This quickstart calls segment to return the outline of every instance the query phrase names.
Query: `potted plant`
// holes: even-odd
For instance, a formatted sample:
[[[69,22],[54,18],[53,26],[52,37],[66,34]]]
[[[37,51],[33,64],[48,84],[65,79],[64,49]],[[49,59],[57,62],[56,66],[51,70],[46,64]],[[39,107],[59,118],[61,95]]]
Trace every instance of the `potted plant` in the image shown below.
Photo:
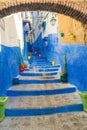
[[[24,66],[22,62],[23,62],[23,58],[22,57],[20,44],[20,40],[18,40],[19,46],[19,71],[22,72],[24,71]]]
[[[63,82],[67,82],[67,76],[66,63],[66,55],[64,55],[64,63],[63,70],[61,76],[61,81]]]
[[[70,40],[75,40],[76,38],[75,34],[73,33],[71,33],[70,36]]]
[[[81,98],[83,106],[83,109],[86,113],[87,111],[87,91],[82,91],[84,92],[79,92],[79,94]]]
[[[28,63],[26,61],[24,64],[24,68],[27,68],[28,67]]]
[[[3,121],[3,120],[5,116],[5,111],[6,105],[8,98],[9,97],[0,97],[0,122]]]
[[[20,64],[19,69],[20,72],[24,72],[24,65],[22,64]]]

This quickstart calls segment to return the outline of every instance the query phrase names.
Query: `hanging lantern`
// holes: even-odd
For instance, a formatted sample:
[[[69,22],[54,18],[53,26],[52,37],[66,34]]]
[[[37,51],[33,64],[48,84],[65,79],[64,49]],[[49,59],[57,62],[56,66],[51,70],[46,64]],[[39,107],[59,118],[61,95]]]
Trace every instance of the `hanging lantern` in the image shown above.
[[[52,61],[52,66],[56,65],[56,62],[54,61]]]
[[[76,37],[72,32],[70,35],[70,40],[74,40]]]
[[[60,33],[60,37],[64,37],[64,33]]]
[[[53,13],[52,16],[52,17],[50,21],[51,25],[54,26],[56,22],[56,19]]]

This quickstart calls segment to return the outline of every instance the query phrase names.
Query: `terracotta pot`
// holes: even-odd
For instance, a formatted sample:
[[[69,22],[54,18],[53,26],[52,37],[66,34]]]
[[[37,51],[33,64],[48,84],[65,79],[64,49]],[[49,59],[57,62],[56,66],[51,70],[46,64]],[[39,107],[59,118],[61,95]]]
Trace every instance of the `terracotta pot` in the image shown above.
[[[85,25],[84,28],[87,29],[87,25]]]
[[[27,68],[29,66],[26,64],[24,64],[24,68]]]

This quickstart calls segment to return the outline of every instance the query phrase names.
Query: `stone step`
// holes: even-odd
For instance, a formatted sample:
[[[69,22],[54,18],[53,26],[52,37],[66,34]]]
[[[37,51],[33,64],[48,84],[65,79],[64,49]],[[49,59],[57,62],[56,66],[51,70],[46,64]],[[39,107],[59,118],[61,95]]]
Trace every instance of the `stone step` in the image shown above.
[[[36,79],[30,80],[32,79],[28,80],[18,80],[18,84],[43,84],[56,83],[60,83],[61,82],[60,79],[54,78],[56,79],[43,79],[45,80],[41,79],[41,80]]]
[[[64,94],[60,95],[62,94],[54,95],[56,94],[52,95],[47,96],[49,95],[43,96],[28,96],[24,97],[26,96],[18,97],[10,97],[8,98],[8,102],[6,108],[9,109],[25,109],[32,108],[30,109],[37,108],[51,108],[55,107],[66,106],[74,104],[81,104],[81,100],[80,97],[77,92],[73,92],[75,93],[70,93]]]
[[[52,95],[63,94],[68,93],[66,94],[71,93],[72,93],[76,91],[77,90],[73,87],[71,88],[58,89],[52,90],[32,90],[34,91],[30,90],[31,91],[27,90],[7,90],[7,96],[43,96]]]
[[[56,72],[57,71],[58,73],[59,68],[50,68],[52,69],[48,68],[45,68],[39,69],[35,67],[32,68],[34,69],[28,69],[30,68],[25,69],[25,71],[29,71],[33,72],[31,71],[42,72]]]
[[[39,72],[38,73],[35,71],[34,70],[32,74],[29,70],[28,72],[24,71],[26,72],[20,73],[21,76],[55,76],[59,73],[55,72],[53,72],[47,73],[49,72],[45,73],[47,72],[43,73]]]
[[[53,65],[48,65],[44,66],[42,63],[42,66],[34,66],[30,65],[29,68],[37,67],[38,68],[49,68],[47,69],[51,68],[49,69],[54,68],[59,68],[60,66],[61,65],[57,65],[51,66]]]
[[[21,116],[19,117],[30,116],[35,116],[33,117],[38,116],[48,115],[55,114],[66,113],[75,112],[79,112],[83,111],[83,107],[82,104],[75,104],[73,105],[65,106],[50,108],[44,108],[40,109],[42,108],[39,108],[35,109],[37,108],[29,109],[6,109],[6,116],[9,117],[18,117]]]
[[[58,83],[54,84],[23,84],[13,85],[13,87],[11,87],[7,90],[16,90],[23,91],[23,90],[27,91],[31,91],[32,89],[32,91],[35,90],[33,91],[40,90],[51,90],[62,89],[71,88],[75,88],[76,90],[76,87],[75,86],[68,83]]]
[[[45,76],[43,73],[43,76],[21,76],[21,75],[17,78],[20,80],[51,80],[60,79],[60,76],[59,75],[53,76]]]

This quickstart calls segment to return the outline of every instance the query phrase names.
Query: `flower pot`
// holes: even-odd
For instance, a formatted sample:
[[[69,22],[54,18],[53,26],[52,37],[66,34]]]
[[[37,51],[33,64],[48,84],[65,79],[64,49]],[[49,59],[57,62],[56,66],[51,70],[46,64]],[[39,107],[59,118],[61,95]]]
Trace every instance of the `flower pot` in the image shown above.
[[[73,34],[74,33],[70,34],[70,40],[73,40],[77,37]]]
[[[31,56],[28,56],[28,60],[32,59],[31,58]]]
[[[64,37],[64,33],[60,33],[60,37]]]
[[[87,29],[87,25],[85,25],[84,28]]]
[[[52,61],[52,66],[56,65],[56,62],[54,61]]]
[[[26,64],[24,64],[24,68],[27,68],[29,66]]]
[[[86,113],[87,111],[87,91],[83,92],[79,92],[79,94],[81,98],[83,105],[83,109]]]
[[[19,70],[20,72],[24,72],[24,67],[20,66]]]
[[[19,84],[19,78],[13,78],[13,85]]]
[[[8,98],[6,97],[0,97],[0,122],[3,121],[3,120],[5,116],[5,109],[7,101]]]
[[[67,73],[63,73],[65,74],[62,74],[60,78],[61,80],[61,82],[67,82]]]

